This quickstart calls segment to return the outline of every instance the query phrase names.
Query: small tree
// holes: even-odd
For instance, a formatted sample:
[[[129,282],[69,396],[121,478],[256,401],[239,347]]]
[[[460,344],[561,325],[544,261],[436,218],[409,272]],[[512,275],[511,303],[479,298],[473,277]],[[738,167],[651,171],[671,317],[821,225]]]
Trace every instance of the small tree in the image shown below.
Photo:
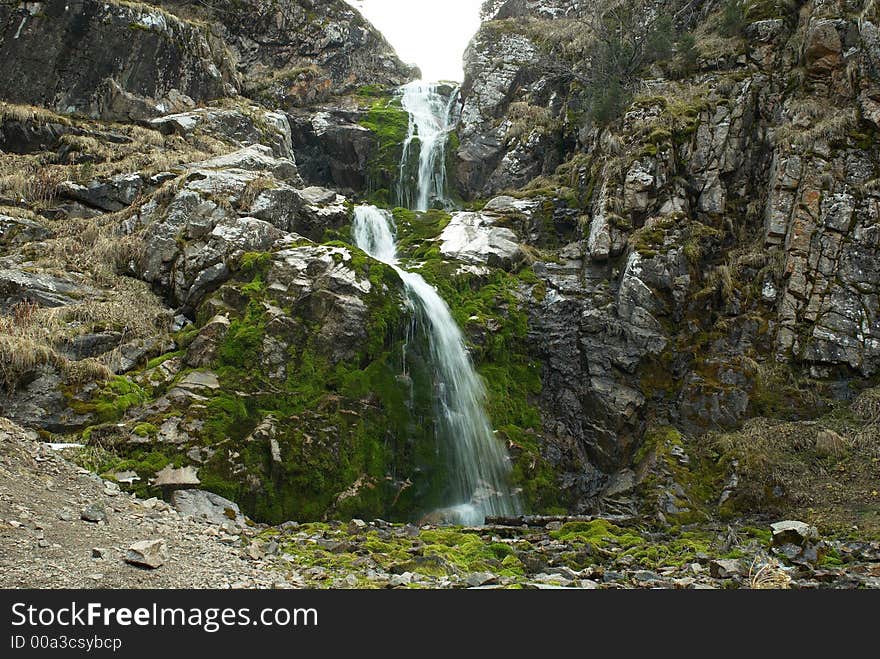
[[[696,46],[696,38],[689,32],[681,35],[676,45],[677,54],[675,66],[677,74],[681,77],[686,77],[691,75],[696,71],[699,57],[699,52]]]
[[[720,27],[720,31],[723,36],[730,37],[739,36],[746,25],[747,9],[745,2],[742,0],[727,0],[723,6]]]

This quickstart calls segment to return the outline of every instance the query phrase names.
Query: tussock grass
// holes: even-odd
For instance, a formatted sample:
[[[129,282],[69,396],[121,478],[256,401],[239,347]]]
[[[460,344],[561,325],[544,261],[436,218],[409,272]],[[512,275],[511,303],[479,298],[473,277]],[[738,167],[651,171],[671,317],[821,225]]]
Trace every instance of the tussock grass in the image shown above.
[[[92,358],[73,363],[57,351],[52,345],[53,321],[46,322],[38,305],[23,301],[14,307],[11,314],[0,317],[0,385],[9,390],[14,390],[25,376],[44,365],[54,366],[71,377],[71,381],[79,382],[108,379],[113,374],[106,365]]]
[[[749,570],[748,580],[750,589],[786,589],[790,588],[791,578],[781,565],[777,559],[768,556],[760,557],[756,556]]]
[[[0,123],[7,121],[12,121],[31,122],[43,125],[53,123],[69,126],[73,122],[68,118],[54,113],[49,110],[35,106],[13,104],[5,102],[0,102]]]
[[[859,395],[851,406],[851,410],[859,419],[873,423],[880,423],[880,387],[875,387],[864,391]]]

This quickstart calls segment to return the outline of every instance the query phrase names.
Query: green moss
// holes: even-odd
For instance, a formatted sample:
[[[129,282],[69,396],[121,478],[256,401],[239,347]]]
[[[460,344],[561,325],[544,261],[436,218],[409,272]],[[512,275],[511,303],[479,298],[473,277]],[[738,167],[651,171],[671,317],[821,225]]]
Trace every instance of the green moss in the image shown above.
[[[169,352],[148,361],[146,366],[146,370],[150,370],[159,366],[165,362],[171,359],[184,356],[186,351],[179,350],[177,351]]]
[[[604,519],[597,519],[589,522],[566,522],[560,530],[550,532],[551,538],[569,543],[580,544],[587,544],[599,547],[612,546],[632,547],[645,544],[645,540],[639,535],[631,531],[623,529]]]
[[[273,256],[271,252],[247,252],[242,255],[240,263],[240,267],[243,272],[247,274],[255,274],[260,273],[264,274],[271,264]]]
[[[361,125],[370,130],[375,137],[375,146],[373,154],[367,164],[367,177],[370,191],[385,189],[390,191],[396,184],[399,165],[402,155],[402,148],[408,132],[409,122],[409,114],[401,107],[399,98],[387,96],[375,101],[366,115],[361,121]]]
[[[264,335],[266,318],[261,304],[252,301],[248,304],[245,315],[232,321],[224,339],[218,350],[219,361],[222,366],[244,367],[258,363]]]
[[[139,423],[134,427],[133,432],[136,435],[140,437],[152,437],[158,434],[158,429],[155,425],[148,423]]]
[[[75,399],[69,400],[69,405],[77,414],[92,414],[98,423],[108,423],[117,421],[123,417],[126,411],[132,407],[143,404],[147,399],[147,394],[141,387],[126,377],[120,376],[115,376],[100,389],[93,393],[89,401],[85,402]]]

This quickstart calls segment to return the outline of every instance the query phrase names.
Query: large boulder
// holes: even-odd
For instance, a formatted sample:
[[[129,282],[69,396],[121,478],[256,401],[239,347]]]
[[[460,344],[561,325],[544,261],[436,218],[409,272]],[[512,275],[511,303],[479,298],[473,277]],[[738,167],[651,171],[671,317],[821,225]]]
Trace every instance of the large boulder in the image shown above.
[[[443,255],[471,264],[511,269],[518,265],[526,258],[520,246],[517,235],[510,229],[494,226],[494,217],[482,213],[462,212],[453,214],[451,220],[440,235],[440,250]]]

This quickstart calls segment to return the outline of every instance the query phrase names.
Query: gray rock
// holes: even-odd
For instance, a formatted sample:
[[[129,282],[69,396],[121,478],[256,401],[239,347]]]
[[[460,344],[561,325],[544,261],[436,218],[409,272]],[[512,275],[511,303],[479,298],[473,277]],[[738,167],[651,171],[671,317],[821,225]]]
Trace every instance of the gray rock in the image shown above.
[[[167,548],[166,541],[162,539],[153,539],[133,543],[129,548],[124,558],[125,562],[138,567],[142,567],[152,569],[156,569],[162,566],[169,558]]]
[[[230,140],[242,147],[258,144],[268,146],[276,157],[294,160],[291,139],[291,131],[288,119],[283,113],[265,110],[256,106],[245,108],[202,108],[186,112],[167,115],[151,120],[149,124],[164,134],[190,135],[195,131]]]
[[[58,307],[73,304],[78,298],[99,295],[98,291],[91,287],[76,282],[72,279],[14,269],[0,269],[0,309],[8,308],[24,300],[28,300],[45,307]]]
[[[214,47],[201,27],[147,5],[119,5],[87,0],[72,4],[57,0],[49,0],[39,6],[5,4],[0,7],[0,25],[14,26],[0,43],[0,96],[12,102],[50,107],[61,112],[73,112],[123,120],[148,118],[194,102],[229,95],[236,77],[228,63],[224,49]],[[161,72],[155,69],[161,60]]]
[[[525,256],[517,241],[517,235],[509,229],[492,226],[495,220],[487,214],[464,212],[453,214],[452,218],[439,237],[441,253],[452,258],[473,264],[507,268],[513,268],[523,261]]]
[[[158,472],[151,482],[155,487],[174,488],[192,487],[201,484],[197,476],[197,471],[195,467],[188,466],[177,469],[168,464],[165,468]]]
[[[131,205],[139,196],[144,188],[144,182],[140,174],[121,174],[104,181],[91,181],[86,185],[82,185],[69,181],[62,182],[58,191],[60,196],[65,197],[103,211],[112,212],[119,211]]]
[[[270,147],[258,144],[254,144],[243,148],[231,153],[191,164],[190,168],[198,170],[225,169],[237,169],[254,172],[270,172],[276,179],[296,185],[302,184],[295,162],[290,158],[276,158]]]
[[[90,505],[83,509],[80,516],[82,520],[94,523],[103,522],[101,521],[107,522],[107,515],[103,506],[103,505],[95,503]]]
[[[31,242],[41,241],[49,237],[51,233],[49,229],[37,221],[0,214],[0,245],[16,246]]]
[[[743,571],[742,562],[738,559],[716,559],[709,562],[709,567],[711,576],[720,579],[728,579],[742,575]]]
[[[474,588],[489,584],[496,583],[498,576],[488,572],[474,572],[476,573],[471,573],[466,576],[465,581],[469,587]]]
[[[196,368],[208,366],[216,361],[218,347],[226,335],[230,325],[230,321],[227,315],[217,314],[200,329],[199,333],[187,349],[186,358],[187,365]]]
[[[178,386],[182,388],[194,391],[208,390],[213,391],[220,388],[220,382],[216,374],[210,371],[192,371],[185,376],[180,382]]]
[[[773,536],[773,545],[778,546],[790,544],[801,546],[808,542],[818,540],[820,535],[815,527],[800,521],[787,520],[771,524],[771,529]]]
[[[238,526],[243,528],[247,523],[237,504],[213,493],[195,489],[175,490],[171,498],[172,505],[180,514],[205,520],[216,525],[220,525],[232,521]]]

